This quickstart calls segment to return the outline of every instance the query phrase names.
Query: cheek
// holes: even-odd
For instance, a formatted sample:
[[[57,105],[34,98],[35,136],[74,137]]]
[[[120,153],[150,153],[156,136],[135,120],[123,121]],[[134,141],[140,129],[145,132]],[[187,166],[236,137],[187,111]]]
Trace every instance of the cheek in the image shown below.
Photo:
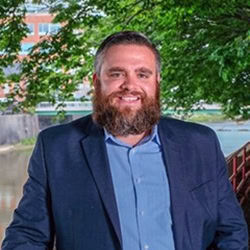
[[[157,88],[155,84],[153,85],[148,86],[144,86],[144,88],[143,88],[145,92],[146,92],[148,96],[154,97],[156,94]]]
[[[101,85],[101,89],[103,93],[107,95],[111,94],[111,93],[116,91],[119,90],[119,86],[120,86],[119,82],[112,82],[108,81],[110,82],[103,81]]]
[[[113,87],[112,86],[102,85],[101,88],[102,93],[106,95],[108,95],[114,91]]]

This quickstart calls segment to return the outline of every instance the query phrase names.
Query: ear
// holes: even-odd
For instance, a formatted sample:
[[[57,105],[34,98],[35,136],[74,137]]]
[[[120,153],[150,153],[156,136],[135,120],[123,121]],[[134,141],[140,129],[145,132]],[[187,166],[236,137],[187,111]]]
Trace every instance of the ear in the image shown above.
[[[96,72],[95,72],[92,77],[93,85],[96,90],[96,87],[98,83],[98,77]]]
[[[159,84],[160,84],[161,78],[160,73],[157,73],[157,78],[156,79],[158,83]]]

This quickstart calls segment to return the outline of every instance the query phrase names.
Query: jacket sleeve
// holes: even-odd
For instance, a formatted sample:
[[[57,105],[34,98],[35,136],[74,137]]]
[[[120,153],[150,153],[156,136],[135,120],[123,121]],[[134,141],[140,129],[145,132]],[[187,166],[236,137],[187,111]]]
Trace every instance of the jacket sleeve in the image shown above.
[[[50,194],[48,186],[46,164],[44,154],[44,150],[42,137],[40,134],[30,160],[28,170],[28,179],[23,189],[23,196],[16,210],[14,211],[13,220],[6,230],[5,237],[2,246],[2,250],[42,250],[53,249],[53,236],[54,238],[53,222],[51,210]]]
[[[233,190],[230,182],[228,176],[227,169],[227,165],[223,154],[221,151],[218,141],[216,137],[217,159],[217,172],[218,204],[218,222],[215,239],[214,244],[215,242],[216,249],[223,250],[248,250],[248,231],[246,222],[241,208]]]

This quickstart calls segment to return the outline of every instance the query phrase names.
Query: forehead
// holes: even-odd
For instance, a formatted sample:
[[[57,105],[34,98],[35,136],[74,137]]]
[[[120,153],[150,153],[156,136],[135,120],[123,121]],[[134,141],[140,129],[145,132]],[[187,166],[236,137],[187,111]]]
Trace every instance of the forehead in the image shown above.
[[[156,66],[156,60],[155,55],[151,49],[144,45],[126,44],[122,44],[118,45],[114,45],[107,49],[103,59],[103,66],[105,67],[126,66],[130,65],[131,66],[142,66],[151,68],[155,68]]]

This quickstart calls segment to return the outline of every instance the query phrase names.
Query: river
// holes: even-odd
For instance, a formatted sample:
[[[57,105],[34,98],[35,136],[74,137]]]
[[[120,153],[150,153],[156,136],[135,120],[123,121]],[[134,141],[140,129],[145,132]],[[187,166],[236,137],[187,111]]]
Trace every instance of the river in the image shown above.
[[[218,123],[209,123],[203,124],[210,127],[216,132],[216,133],[219,139],[221,146],[223,152],[225,156],[227,156],[231,153],[235,151],[245,144],[245,143],[250,141],[250,120],[247,121],[238,123],[230,121],[226,122]]]
[[[22,187],[27,177],[27,173],[26,175],[28,161],[32,150],[19,150],[15,151],[4,152],[0,153],[0,246],[1,244],[1,240],[4,234],[5,229],[11,219],[13,211],[16,207],[22,193]],[[238,149],[248,141],[250,141],[250,121],[239,124],[233,122],[215,123],[210,123],[204,124],[215,130],[217,134],[221,144],[222,149],[225,155],[226,156]]]
[[[13,211],[15,208],[19,200],[22,193],[22,187],[27,177],[26,171],[27,169],[27,164],[32,150],[25,151],[19,150],[17,151],[12,151],[4,153],[0,153],[0,244],[4,233],[5,228],[9,222],[12,216]]]

